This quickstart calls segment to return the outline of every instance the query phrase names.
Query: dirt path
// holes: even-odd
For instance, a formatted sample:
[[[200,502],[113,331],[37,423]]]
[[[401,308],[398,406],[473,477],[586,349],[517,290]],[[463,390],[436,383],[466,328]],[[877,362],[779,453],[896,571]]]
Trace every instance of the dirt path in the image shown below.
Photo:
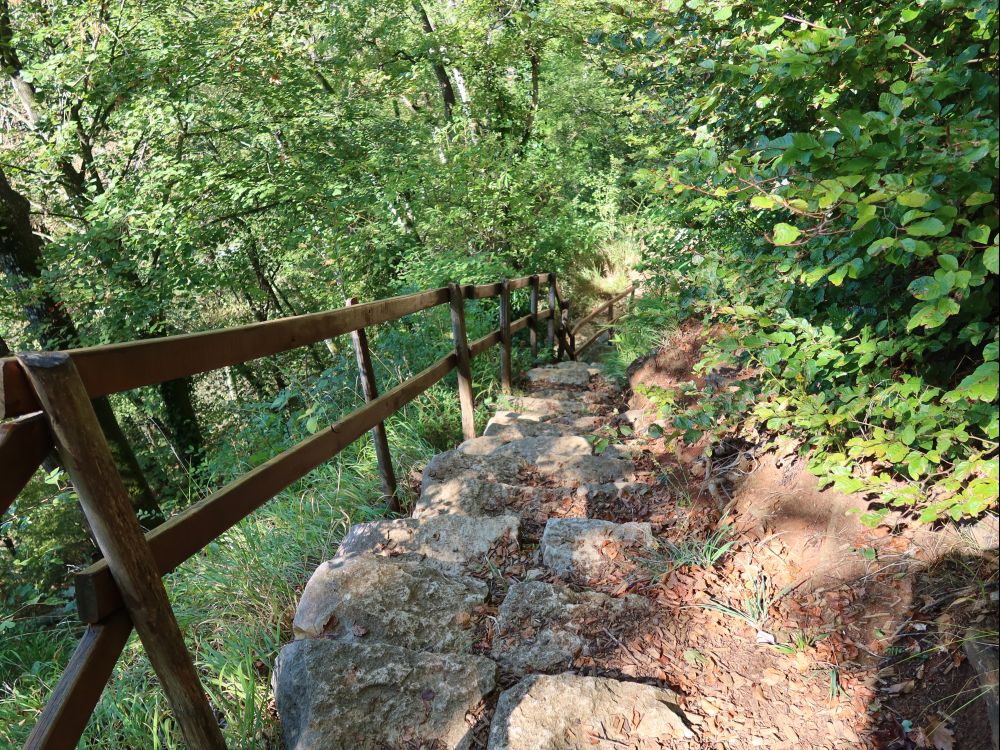
[[[413,517],[354,526],[335,557],[317,570],[304,591],[295,619],[296,640],[283,648],[274,674],[285,747],[559,749],[933,747],[987,749],[990,729],[975,672],[966,662],[963,641],[996,631],[996,555],[964,556],[953,550],[933,564],[920,538],[843,523],[843,505],[818,497],[796,466],[740,449],[708,470],[694,452],[675,451],[645,432],[655,414],[627,408],[622,391],[581,362],[528,371],[523,394],[503,402],[482,436],[436,457],[426,468]],[[671,377],[683,377],[696,347],[679,347]],[[730,479],[710,482],[721,465]]]

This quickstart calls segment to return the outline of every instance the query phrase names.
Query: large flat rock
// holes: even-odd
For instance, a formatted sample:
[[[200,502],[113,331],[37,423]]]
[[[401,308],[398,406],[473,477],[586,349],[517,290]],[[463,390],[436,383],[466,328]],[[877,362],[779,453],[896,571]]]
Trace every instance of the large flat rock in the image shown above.
[[[412,514],[414,518],[423,519],[448,514],[456,514],[468,516],[491,516],[506,513],[509,508],[516,508],[527,494],[540,493],[541,489],[484,481],[473,477],[461,476],[456,478],[435,481],[425,484],[415,504]]]
[[[387,748],[433,748],[437,750],[465,750],[470,747],[473,732],[466,715],[475,714],[486,695],[494,689],[496,666],[487,658],[466,655],[422,653],[386,644],[365,644],[313,639],[290,642],[280,650],[272,679],[285,750],[383,750]]]
[[[524,373],[525,379],[532,383],[545,383],[554,385],[587,386],[592,377],[600,374],[600,370],[583,365],[584,366],[570,367],[551,366],[532,368]]]
[[[553,388],[540,388],[533,391],[529,394],[531,398],[541,399],[566,400],[577,401],[589,408],[597,410],[609,410],[615,401],[615,393],[609,389],[605,389],[598,391],[587,390],[579,391],[570,391]]]
[[[564,454],[541,452],[530,462],[519,456],[506,453],[479,455],[466,453],[460,450],[451,450],[439,454],[432,458],[425,468],[422,481],[422,491],[434,483],[452,479],[477,479],[481,481],[514,485],[525,484],[532,473],[547,481],[558,480],[559,484],[565,486],[590,483],[604,483],[624,480],[630,477],[634,471],[634,466],[630,461],[610,455]]]
[[[548,414],[573,415],[586,415],[594,412],[588,406],[578,399],[562,398],[541,398],[530,396],[505,396],[501,402],[502,406],[515,411]]]
[[[500,696],[490,730],[488,750],[619,750],[623,748],[660,747],[669,740],[690,738],[694,735],[686,726],[676,705],[677,695],[671,691],[647,685],[604,678],[562,674],[553,676],[535,675],[526,678]]]
[[[482,519],[446,512],[424,518],[405,518],[377,521],[353,525],[339,546],[336,560],[368,554],[392,556],[403,554],[418,554],[445,564],[460,566],[481,563],[497,546],[517,544],[519,520],[515,515],[499,515]]]
[[[651,492],[648,484],[629,482],[590,483],[574,487],[530,487],[487,482],[465,476],[426,485],[414,507],[413,517],[419,519],[448,514],[472,516],[518,515],[521,519],[520,534],[525,534],[524,521],[543,526],[549,517],[590,517],[614,507],[619,498],[639,496]]]
[[[633,522],[620,524],[601,520],[581,518],[552,518],[546,524],[541,543],[543,563],[556,574],[565,578],[591,579],[621,577],[635,570],[637,565],[633,558],[641,556],[645,549],[652,546],[654,542],[650,524]]]
[[[575,592],[564,586],[538,581],[522,581],[511,585],[498,611],[497,622],[498,632],[493,640],[492,657],[506,672],[521,675],[536,672],[562,671],[571,667],[573,659],[585,652],[592,656],[606,629],[620,630],[619,623],[636,623],[648,609],[648,601],[640,597],[615,598],[595,592]]]
[[[466,652],[471,648],[473,636],[468,624],[475,608],[484,602],[488,592],[485,583],[415,555],[385,557],[374,555],[361,555],[327,561],[316,569],[303,592],[293,622],[295,638],[314,638],[322,636],[350,641],[390,643],[417,651]]]
[[[538,436],[508,440],[498,436],[484,436],[464,441],[456,449],[469,455],[490,456],[509,456],[518,458],[530,463],[536,462],[540,457],[548,455],[591,455],[593,451],[590,443],[583,436]]]
[[[553,418],[554,415],[508,411],[497,411],[484,428],[484,437],[498,437],[509,441],[522,438],[563,435],[588,435],[598,429],[604,420],[596,416],[581,416],[566,418]]]

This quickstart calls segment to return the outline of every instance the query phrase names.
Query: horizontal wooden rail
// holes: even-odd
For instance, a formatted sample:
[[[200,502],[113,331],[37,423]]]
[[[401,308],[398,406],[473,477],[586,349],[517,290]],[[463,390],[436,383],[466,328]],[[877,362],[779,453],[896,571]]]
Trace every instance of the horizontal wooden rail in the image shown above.
[[[297,316],[225,329],[117,344],[69,350],[89,394],[93,398],[231,366],[335,337],[362,328],[386,322],[449,302],[448,288],[439,288],[430,291],[366,303],[331,311]],[[0,418],[11,418],[40,410],[37,400],[15,358],[0,359]],[[481,299],[500,295],[500,284],[467,285],[462,289],[467,299]],[[530,285],[531,275],[509,281],[509,289],[520,289]]]
[[[602,312],[606,310],[616,302],[631,294],[635,291],[634,287],[629,287],[628,289],[610,299],[600,303],[574,325],[571,331],[574,335],[585,325],[598,316]]]
[[[24,746],[24,750],[74,750],[107,683],[133,629],[132,623],[126,611],[119,611],[105,622],[91,625],[87,628],[37,721]]]
[[[2,516],[54,447],[50,431],[42,413],[36,413],[11,422],[0,424],[0,516]]]
[[[588,349],[591,346],[606,332],[606,328],[602,328],[597,331],[581,344],[576,347],[575,351],[575,355],[578,356]],[[624,313],[617,316],[607,323],[607,326],[611,326],[615,322],[624,316]]]
[[[176,688],[170,695],[188,710],[179,720],[188,735],[199,716],[208,716],[207,727],[217,734],[218,728],[200,691],[196,673],[182,674],[181,659],[167,660],[167,646],[151,628],[141,593],[151,587],[120,588],[110,570],[131,555],[147,562],[152,580],[164,594],[159,579],[187,560],[283,490],[335,455],[447,376],[463,360],[467,395],[463,408],[463,429],[475,434],[474,407],[469,360],[501,342],[509,348],[512,335],[546,319],[559,335],[560,352],[573,352],[567,324],[568,308],[560,295],[555,274],[542,274],[477,285],[459,285],[334,310],[219,330],[73,350],[61,353],[0,359],[0,420],[17,418],[0,424],[0,514],[4,513],[54,447],[56,432],[62,457],[76,457],[84,443],[107,451],[100,438],[87,441],[66,427],[78,421],[54,417],[67,409],[68,397],[44,368],[49,360],[67,363],[75,384],[73,407],[91,399],[242,363],[350,333],[360,336],[365,328],[448,303],[452,311],[455,351],[378,397],[367,391],[365,405],[217,490],[144,535],[136,525],[135,541],[125,545],[118,535],[105,533],[101,547],[111,556],[92,565],[75,576],[78,617],[89,625],[24,747],[33,750],[74,749],[133,629],[134,618],[150,656],[159,658],[158,674]],[[91,528],[112,529],[114,519],[129,518],[129,513],[107,512],[99,501],[104,497],[104,478],[118,479],[113,466],[91,471],[85,461],[72,466],[73,481],[90,491]],[[464,299],[485,299],[502,296],[501,327],[474,342],[467,343],[462,319]],[[531,314],[510,321],[510,292],[531,287]],[[549,283],[549,308],[537,312],[539,283]],[[173,622],[173,610],[164,602],[162,615]],[[121,591],[131,592],[127,605]]]
[[[290,448],[181,512],[145,535],[161,574],[168,573],[277,494],[327,460],[445,377],[456,365],[456,355],[450,354],[415,376],[405,381],[331,426]],[[121,596],[105,561],[101,560],[76,575],[76,592],[79,615],[84,622],[92,623],[101,621],[123,606]]]
[[[474,341],[469,344],[470,353],[472,357],[478,356],[500,342],[501,340],[501,334],[499,330],[495,330],[490,333]],[[530,325],[532,316],[529,314],[511,323],[511,332],[515,333]],[[552,317],[552,310],[547,308],[538,313],[538,320],[543,321]]]

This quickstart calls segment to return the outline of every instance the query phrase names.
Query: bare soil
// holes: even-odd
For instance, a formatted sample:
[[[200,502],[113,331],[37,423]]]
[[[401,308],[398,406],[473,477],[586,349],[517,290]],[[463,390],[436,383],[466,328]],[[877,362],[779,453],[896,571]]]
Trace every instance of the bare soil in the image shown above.
[[[684,708],[708,748],[935,748],[939,750],[987,750],[992,746],[989,720],[976,673],[968,664],[961,644],[966,637],[997,638],[997,550],[977,548],[951,529],[934,530],[901,526],[869,529],[859,524],[857,512],[867,508],[864,499],[820,490],[800,457],[743,450],[734,439],[736,458],[727,463],[727,479],[740,475],[736,481],[709,483],[701,443],[678,450],[659,439],[630,436],[621,440],[640,452],[639,466],[654,490],[639,508],[600,509],[611,521],[651,520],[663,555],[645,561],[646,574],[601,588],[642,594],[656,603],[651,618],[630,637],[609,631],[604,636],[620,648],[594,650],[577,665],[598,674],[630,676],[674,688],[684,695]],[[639,391],[642,384],[673,388],[689,381],[704,389],[707,380],[691,369],[701,356],[702,327],[690,322],[663,349],[635,363],[629,371],[632,410],[651,408]],[[728,524],[733,546],[716,566],[677,565],[668,550],[707,535]],[[753,625],[735,615],[755,593],[770,599],[761,618]]]

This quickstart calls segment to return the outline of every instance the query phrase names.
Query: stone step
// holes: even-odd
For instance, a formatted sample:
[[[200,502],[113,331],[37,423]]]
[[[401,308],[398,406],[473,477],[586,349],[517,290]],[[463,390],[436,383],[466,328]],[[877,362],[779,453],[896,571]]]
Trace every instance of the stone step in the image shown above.
[[[641,557],[646,549],[654,545],[650,523],[632,522],[620,524],[601,520],[581,518],[551,518],[546,524],[540,545],[544,565],[557,575],[568,580],[616,579],[634,572],[640,567],[635,558]]]
[[[513,452],[482,455],[469,454],[460,450],[451,450],[437,455],[429,462],[424,471],[421,487],[422,492],[432,484],[450,479],[479,480],[513,485],[524,484],[533,474],[545,480],[557,480],[561,485],[594,484],[627,480],[633,476],[635,468],[631,461],[610,455],[562,454],[547,451],[538,453],[530,463]]]
[[[505,396],[498,400],[497,408],[503,410],[510,410],[522,412],[533,412],[537,413],[579,416],[593,415],[599,413],[601,409],[596,406],[589,406],[576,398],[537,398],[532,396],[525,395],[521,396]]]
[[[457,450],[468,455],[483,456],[495,455],[517,457],[532,464],[545,454],[574,456],[586,456],[594,453],[591,445],[583,436],[536,436],[523,438],[507,439],[497,436],[485,436],[466,440],[458,446]]]
[[[638,683],[625,682],[606,678],[562,674],[558,675],[532,675],[500,695],[490,729],[488,750],[620,750],[624,748],[647,748],[672,747],[669,741],[694,738],[694,734],[688,728],[677,705],[678,695],[672,691]]]
[[[534,672],[562,671],[571,667],[574,659],[581,654],[596,656],[596,643],[609,641],[604,634],[605,628],[614,631],[630,630],[649,613],[649,600],[636,596],[617,598],[594,592],[577,593],[565,586],[534,580],[513,583],[510,587],[498,611],[497,632],[494,638],[491,655],[504,671],[521,676]]]
[[[458,446],[457,450],[470,455],[483,455],[512,456],[517,457],[529,463],[537,463],[540,457],[547,455],[571,455],[584,456],[593,454],[593,447],[590,441],[582,436],[541,436],[505,438],[501,436],[493,435],[466,440]],[[600,454],[606,457],[624,458],[626,451],[623,445],[610,445]]]
[[[578,402],[593,410],[605,412],[612,409],[618,397],[617,393],[609,390],[597,391],[586,390],[582,391],[569,391],[551,388],[542,388],[531,391],[527,396],[532,398],[559,401],[569,401]]]
[[[383,643],[353,643],[341,641],[309,639],[290,642],[281,649],[275,666],[273,685],[281,726],[283,746],[289,750],[330,750],[343,748],[381,750],[385,748],[433,748],[437,750],[468,750],[472,741],[472,727],[466,717],[479,715],[485,697],[495,689],[496,665],[487,658],[470,655],[423,653]]]
[[[489,590],[485,583],[417,555],[386,557],[375,555],[360,555],[327,561],[316,569],[305,587],[293,620],[293,631],[296,639],[320,637],[359,642],[383,642],[417,651],[467,653],[471,649],[473,634],[469,624],[474,609],[485,602]]]
[[[424,518],[403,518],[382,520],[352,525],[339,546],[334,560],[369,554],[392,556],[411,553],[420,555],[444,564],[458,567],[481,564],[491,551],[505,545],[517,546],[520,519],[514,515],[499,515],[483,518],[448,513]]]
[[[586,386],[590,383],[592,378],[600,375],[602,371],[582,363],[561,363],[551,366],[538,367],[527,370],[524,374],[525,379],[531,383],[546,383],[555,385]]]
[[[566,418],[556,418],[551,414],[500,410],[490,419],[484,430],[484,437],[499,437],[510,440],[522,438],[564,435],[584,435],[591,434],[603,424],[605,418],[594,416],[582,416]]]
[[[590,518],[590,508],[607,508],[617,497],[638,495],[651,492],[647,484],[628,482],[591,483],[575,487],[532,487],[490,482],[464,477],[460,478],[434,482],[426,486],[417,501],[412,516],[421,519],[448,514],[457,514],[469,516],[493,516],[511,513],[543,524],[549,516]]]

